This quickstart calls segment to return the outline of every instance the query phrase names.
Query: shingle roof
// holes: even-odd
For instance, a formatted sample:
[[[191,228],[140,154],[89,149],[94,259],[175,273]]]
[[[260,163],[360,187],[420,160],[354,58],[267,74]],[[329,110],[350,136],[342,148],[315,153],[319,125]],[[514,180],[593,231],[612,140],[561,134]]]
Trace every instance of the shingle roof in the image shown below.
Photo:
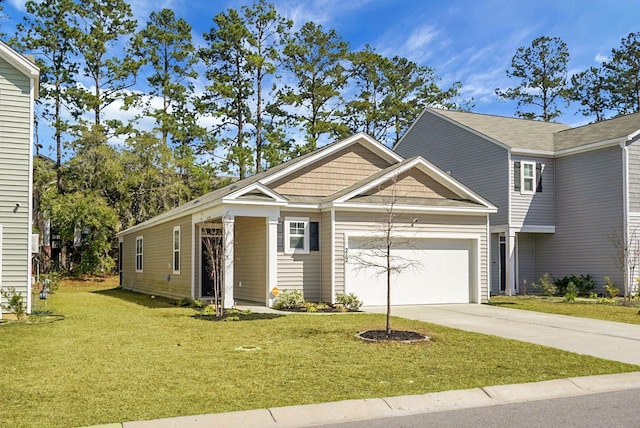
[[[625,138],[636,131],[640,130],[640,112],[582,126],[562,131],[555,134],[556,151],[573,148],[595,143]]]
[[[482,114],[428,108],[432,113],[444,117],[509,147],[516,149],[538,150],[552,152],[579,147],[595,143],[620,139],[624,138],[640,129],[640,112],[574,128],[564,124]]]
[[[437,115],[443,116],[503,144],[512,148],[548,151],[554,151],[554,133],[571,128],[564,124],[498,116],[429,108],[429,110]]]

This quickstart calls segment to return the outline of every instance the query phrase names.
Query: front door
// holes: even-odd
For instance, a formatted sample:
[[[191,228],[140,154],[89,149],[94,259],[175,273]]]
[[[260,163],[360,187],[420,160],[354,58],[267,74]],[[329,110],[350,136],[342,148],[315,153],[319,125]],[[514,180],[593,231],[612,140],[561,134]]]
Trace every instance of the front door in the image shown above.
[[[222,261],[223,257],[223,243],[221,229],[212,229],[202,229],[201,248],[201,297],[211,299],[215,298],[216,285],[218,285],[217,290],[222,290],[223,270],[223,266]]]

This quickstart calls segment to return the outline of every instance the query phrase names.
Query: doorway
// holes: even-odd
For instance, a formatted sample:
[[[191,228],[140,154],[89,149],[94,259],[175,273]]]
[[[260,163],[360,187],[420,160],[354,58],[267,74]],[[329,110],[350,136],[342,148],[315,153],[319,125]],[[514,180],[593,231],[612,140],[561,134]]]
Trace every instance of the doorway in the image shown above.
[[[214,227],[216,228],[201,228],[201,297],[207,299],[214,299],[216,296],[216,290],[218,290],[218,299],[220,299],[220,292],[223,286],[223,264],[222,262],[224,254],[222,228]]]
[[[499,265],[500,277],[500,292],[506,292],[506,241],[504,236],[499,236],[499,254],[500,260],[499,258],[500,267]]]

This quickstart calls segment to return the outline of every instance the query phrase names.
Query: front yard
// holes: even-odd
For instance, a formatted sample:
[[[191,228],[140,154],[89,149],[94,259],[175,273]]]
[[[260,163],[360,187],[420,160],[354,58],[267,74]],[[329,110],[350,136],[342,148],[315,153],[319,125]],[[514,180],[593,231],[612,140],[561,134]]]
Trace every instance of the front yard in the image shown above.
[[[622,304],[622,298],[616,298],[614,303],[608,300],[579,298],[572,302],[565,302],[562,297],[525,296],[492,296],[490,304],[507,308],[530,310],[540,312],[598,319],[612,321],[635,324],[640,324],[640,303],[636,300],[626,305]]]
[[[596,374],[635,371],[638,367],[569,353],[539,346],[399,319],[393,319],[393,327],[420,331],[434,338],[429,344],[369,344],[355,338],[356,331],[384,327],[384,315],[362,314],[316,315],[312,314],[272,315],[253,314],[243,321],[217,322],[194,318],[197,310],[175,306],[169,301],[114,289],[109,282],[64,286],[48,299],[48,310],[66,316],[64,320],[38,325],[0,325],[0,420],[2,426],[78,426],[94,424],[371,397],[381,397]]]

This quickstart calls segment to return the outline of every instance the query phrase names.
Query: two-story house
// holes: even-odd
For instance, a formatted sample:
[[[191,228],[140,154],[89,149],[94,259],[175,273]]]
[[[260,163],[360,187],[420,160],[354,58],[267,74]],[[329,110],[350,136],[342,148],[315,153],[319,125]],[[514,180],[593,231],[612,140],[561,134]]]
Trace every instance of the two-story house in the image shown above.
[[[511,294],[534,282],[546,272],[558,277],[573,274],[590,274],[601,284],[607,275],[622,288],[625,273],[620,263],[620,249],[640,249],[640,113],[630,115],[575,128],[563,124],[427,108],[393,149],[402,156],[423,156],[498,206],[498,211],[490,216],[491,243],[490,248],[491,292]],[[632,260],[628,274],[632,286],[640,270]]]
[[[16,52],[4,43],[0,42],[0,287],[4,289],[11,288],[22,295],[27,306],[27,312],[31,311],[31,280],[32,174],[32,162],[34,101],[38,93],[39,69],[30,59]]]

